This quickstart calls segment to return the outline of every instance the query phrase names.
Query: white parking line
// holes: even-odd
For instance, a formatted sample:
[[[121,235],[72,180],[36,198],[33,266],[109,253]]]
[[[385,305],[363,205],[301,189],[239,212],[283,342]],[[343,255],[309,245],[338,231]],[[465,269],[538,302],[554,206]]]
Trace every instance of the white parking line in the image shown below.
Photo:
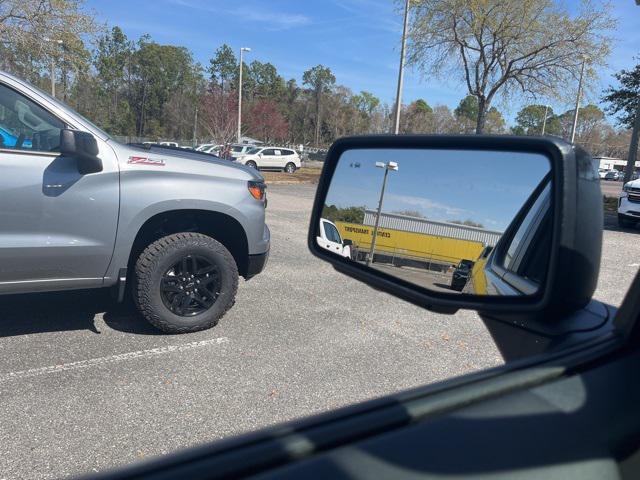
[[[173,345],[107,356],[56,365],[42,367],[0,374],[0,383],[15,379],[19,379],[79,369],[92,367],[134,359],[155,357],[161,355],[204,347],[211,345],[217,345],[230,342],[226,336],[212,339],[200,341],[177,345]]]

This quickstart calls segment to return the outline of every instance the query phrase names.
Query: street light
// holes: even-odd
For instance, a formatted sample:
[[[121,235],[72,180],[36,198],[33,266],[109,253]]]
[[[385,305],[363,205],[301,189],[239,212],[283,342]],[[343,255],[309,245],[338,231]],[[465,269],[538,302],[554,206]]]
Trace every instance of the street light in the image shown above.
[[[574,113],[573,124],[571,134],[571,143],[574,143],[577,126],[579,110],[580,101],[582,92],[582,88],[585,65],[588,59],[587,55],[583,55],[583,59],[582,63],[577,95],[576,99],[576,103]]]
[[[403,30],[401,48],[400,64],[397,88],[396,103],[394,123],[394,134],[398,135],[399,131],[400,115],[402,98],[403,78],[406,43],[406,34],[408,22],[408,16],[410,0],[406,0],[405,6]]]
[[[543,121],[543,123],[541,135],[544,136],[545,134],[546,125],[549,106],[550,105],[546,105],[545,107],[545,111]]]
[[[376,162],[375,166],[378,168],[382,168],[385,170],[383,180],[380,196],[376,217],[371,245],[369,255],[366,262],[367,266],[370,266],[373,260],[376,242],[379,223],[385,190],[386,186],[387,178],[389,170],[398,171],[398,162],[389,162],[386,163],[382,162]]]
[[[51,58],[51,70],[50,74],[51,78],[51,94],[55,99],[55,58],[52,53]],[[44,42],[55,43],[61,46],[63,45],[63,41],[61,40],[54,40],[47,37],[45,37]]]
[[[242,98],[242,81],[243,59],[243,52],[251,52],[251,48],[246,47],[242,47],[240,50],[239,80],[238,91],[238,113],[237,136],[237,143],[240,144],[241,142],[241,122],[242,104],[241,106]]]

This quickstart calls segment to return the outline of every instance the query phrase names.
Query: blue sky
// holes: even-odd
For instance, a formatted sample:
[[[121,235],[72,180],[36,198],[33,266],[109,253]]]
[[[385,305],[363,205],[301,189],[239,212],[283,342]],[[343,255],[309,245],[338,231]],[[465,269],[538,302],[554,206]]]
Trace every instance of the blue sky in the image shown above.
[[[127,35],[135,39],[148,32],[157,42],[187,46],[204,66],[221,43],[227,43],[237,51],[241,45],[253,48],[247,59],[273,63],[286,78],[296,78],[300,83],[303,71],[318,64],[330,67],[336,76],[337,82],[350,88],[356,93],[363,90],[371,91],[384,102],[392,103],[395,97],[402,19],[398,4],[391,0],[143,0],[86,0],[87,7],[96,12],[102,23],[121,26]],[[597,100],[603,87],[611,83],[611,73],[635,65],[633,57],[640,54],[640,7],[632,0],[613,0],[614,14],[620,22],[616,33],[617,43],[609,62],[611,67],[601,72],[599,86],[589,100]],[[462,84],[448,79],[423,78],[420,73],[408,69],[405,75],[403,104],[422,97],[431,105],[444,104],[454,108],[466,93]],[[513,119],[520,106],[520,102],[512,102],[508,105],[498,105],[508,119]],[[555,111],[563,111],[573,107],[571,103],[559,104],[551,102]],[[565,0],[571,9],[579,0]]]
[[[389,171],[382,212],[394,212],[406,210],[419,211],[427,218],[438,221],[471,220],[482,224],[488,229],[503,231],[549,170],[549,163],[545,156],[537,154],[506,152],[489,152],[446,150],[376,150],[365,149],[346,151],[339,160],[325,203],[341,207],[362,206],[371,209],[377,208],[384,170],[375,166],[376,162],[396,161],[399,165],[398,171]]]

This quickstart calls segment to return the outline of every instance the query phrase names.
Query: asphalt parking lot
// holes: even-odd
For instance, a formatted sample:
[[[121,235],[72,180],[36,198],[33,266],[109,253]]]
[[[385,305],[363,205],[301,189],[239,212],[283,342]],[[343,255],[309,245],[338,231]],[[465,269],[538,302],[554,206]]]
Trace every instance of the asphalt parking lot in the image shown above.
[[[101,291],[0,297],[0,478],[57,478],[87,472],[98,471],[183,448],[499,364],[500,357],[482,323],[473,312],[460,312],[454,316],[432,314],[344,277],[307,253],[306,232],[315,185],[274,185],[269,188],[268,222],[274,239],[267,271],[248,282],[242,282],[236,305],[213,330],[179,336],[161,335],[133,313],[112,303]],[[605,230],[601,275],[596,298],[618,305],[640,264],[640,230],[621,231],[611,221]]]

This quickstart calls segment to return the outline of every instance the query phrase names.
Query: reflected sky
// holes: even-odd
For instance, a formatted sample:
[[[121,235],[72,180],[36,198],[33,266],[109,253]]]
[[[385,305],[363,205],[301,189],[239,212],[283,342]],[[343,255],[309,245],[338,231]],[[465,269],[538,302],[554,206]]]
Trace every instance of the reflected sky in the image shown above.
[[[540,154],[515,152],[471,151],[459,150],[361,149],[347,151],[341,156],[333,178],[326,201],[327,206],[334,204],[339,207],[362,206],[371,209],[377,208],[384,172],[383,168],[376,168],[374,163],[393,161],[399,163],[399,170],[389,172],[383,207],[383,212],[417,211],[429,219],[439,221],[461,221],[470,220],[491,230],[504,231],[523,204],[550,169],[548,158]]]

